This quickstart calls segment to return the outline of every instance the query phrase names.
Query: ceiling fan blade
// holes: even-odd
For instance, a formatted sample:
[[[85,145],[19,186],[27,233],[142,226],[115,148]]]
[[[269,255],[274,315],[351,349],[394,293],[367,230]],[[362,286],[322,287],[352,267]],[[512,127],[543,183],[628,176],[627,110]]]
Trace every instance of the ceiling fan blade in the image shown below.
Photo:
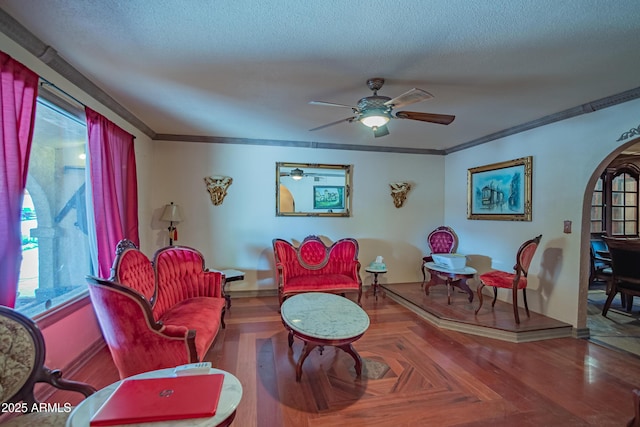
[[[435,114],[429,113],[416,112],[406,111],[398,111],[395,117],[402,119],[408,119],[421,121],[439,124],[447,125],[451,123],[455,119],[454,115]]]
[[[373,128],[374,136],[375,138],[385,136],[389,134],[389,131],[386,125],[382,125],[384,126],[375,127]]]
[[[334,103],[321,101],[310,101],[309,104],[314,105],[330,106],[337,107],[348,108],[356,110],[356,107],[343,104]]]
[[[390,106],[397,108],[415,103],[424,101],[433,98],[433,95],[421,89],[417,88],[414,88],[384,103],[385,105]]]
[[[358,117],[355,116],[344,119],[343,119],[333,122],[308,130],[311,131],[315,131],[321,129],[338,124],[344,122],[348,122],[350,123],[357,119],[357,118]]]

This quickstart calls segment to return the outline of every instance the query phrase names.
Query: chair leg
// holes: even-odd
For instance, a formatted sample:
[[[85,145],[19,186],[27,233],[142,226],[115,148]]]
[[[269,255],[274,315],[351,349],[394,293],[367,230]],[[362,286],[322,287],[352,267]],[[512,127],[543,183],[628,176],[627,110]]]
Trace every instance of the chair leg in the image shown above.
[[[602,315],[605,317],[615,296],[618,292],[617,291],[617,285],[613,284],[603,308]]]
[[[494,307],[497,300],[497,287],[494,286],[493,288],[494,292],[494,298],[492,304],[492,308]]]
[[[477,292],[479,301],[479,305],[477,309],[475,310],[475,314],[477,315],[483,304],[483,295],[482,290],[484,287],[485,286],[483,282],[480,282],[480,284],[477,289]]]
[[[425,271],[424,260],[421,265],[422,272],[423,278],[423,280],[421,284],[421,288],[424,288],[424,286],[426,282],[426,273]]]
[[[517,290],[513,290],[512,293],[512,301],[514,313],[515,320],[516,324],[519,324],[520,322],[519,314],[518,309],[518,305]]]
[[[528,317],[530,317],[530,315],[527,302],[526,292],[526,288],[523,288],[523,296],[524,304],[527,316]]]

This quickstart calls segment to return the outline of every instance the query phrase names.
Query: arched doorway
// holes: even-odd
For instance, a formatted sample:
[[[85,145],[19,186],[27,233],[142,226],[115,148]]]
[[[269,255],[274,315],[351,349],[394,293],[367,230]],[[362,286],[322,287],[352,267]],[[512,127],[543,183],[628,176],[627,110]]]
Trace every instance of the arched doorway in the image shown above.
[[[597,342],[602,341],[603,344],[616,347],[616,339],[602,339],[602,328],[608,328],[607,332],[615,338],[616,330],[622,322],[617,322],[601,316],[600,311],[596,309],[594,303],[598,298],[593,298],[593,293],[589,291],[589,278],[591,269],[590,246],[592,235],[592,211],[594,190],[601,176],[606,173],[610,177],[619,176],[623,173],[632,173],[640,169],[640,137],[623,143],[612,152],[600,163],[591,176],[586,186],[583,205],[581,245],[580,283],[578,325],[585,325],[584,331],[577,333],[581,337],[590,337]],[[610,234],[611,222],[612,218],[608,217],[608,225],[604,228]],[[618,230],[613,234],[621,236],[626,236],[627,232]],[[636,196],[636,211],[640,211],[640,201]],[[640,329],[636,326],[633,330],[637,329],[638,341],[640,344]],[[629,344],[620,341],[621,348]],[[632,233],[637,238],[638,229]],[[609,213],[613,206],[607,206]],[[621,337],[627,333],[617,335]],[[635,343],[631,347],[638,347]],[[612,203],[609,199],[606,203]]]

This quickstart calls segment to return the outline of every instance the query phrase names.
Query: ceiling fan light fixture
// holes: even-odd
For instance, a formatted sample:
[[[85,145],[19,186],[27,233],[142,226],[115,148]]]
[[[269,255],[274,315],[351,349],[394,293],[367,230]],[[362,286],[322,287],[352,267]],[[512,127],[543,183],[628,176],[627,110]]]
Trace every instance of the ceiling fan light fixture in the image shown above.
[[[298,168],[294,168],[290,173],[291,178],[294,180],[301,180],[303,177],[304,171]]]
[[[390,118],[388,111],[381,109],[377,109],[375,110],[371,110],[364,113],[362,115],[359,119],[361,123],[368,127],[380,127],[385,125],[389,122]]]

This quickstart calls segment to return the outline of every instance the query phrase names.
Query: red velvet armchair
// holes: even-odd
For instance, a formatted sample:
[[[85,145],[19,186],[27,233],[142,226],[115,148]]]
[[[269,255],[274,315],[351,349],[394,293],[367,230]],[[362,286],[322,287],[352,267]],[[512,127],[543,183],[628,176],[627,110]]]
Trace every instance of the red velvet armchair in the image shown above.
[[[307,236],[298,247],[283,239],[273,239],[273,245],[280,306],[287,297],[295,294],[307,292],[324,292],[340,294],[351,292],[358,292],[357,301],[359,305],[362,294],[362,281],[359,273],[360,265],[358,258],[359,243],[353,238],[345,238],[337,241],[328,247],[316,236]]]
[[[201,253],[194,249],[181,246],[171,246],[157,251],[152,262],[130,241],[124,240],[119,243],[110,279],[87,277],[90,295],[101,329],[121,378],[147,371],[201,361],[217,335],[220,326],[224,327],[225,300],[222,293],[223,274],[206,271]]]

